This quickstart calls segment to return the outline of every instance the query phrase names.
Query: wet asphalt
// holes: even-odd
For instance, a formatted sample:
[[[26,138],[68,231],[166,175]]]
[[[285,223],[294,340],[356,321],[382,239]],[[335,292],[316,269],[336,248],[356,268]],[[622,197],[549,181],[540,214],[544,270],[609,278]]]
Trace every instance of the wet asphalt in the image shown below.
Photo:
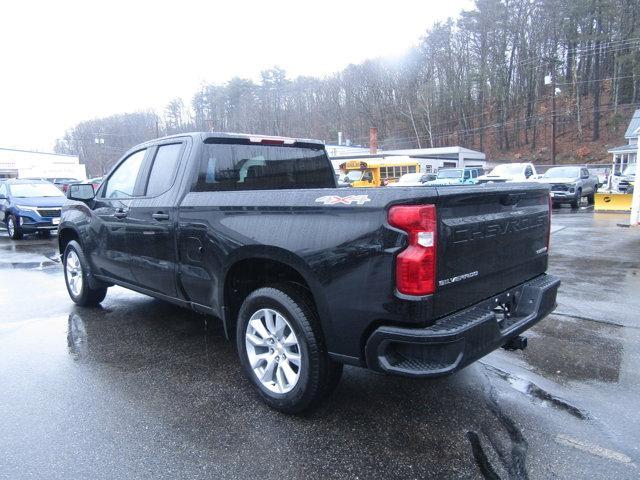
[[[270,478],[492,478],[513,479],[638,478],[640,474],[640,230],[618,227],[628,217],[566,208],[554,211],[550,271],[563,279],[557,311],[528,332],[529,348],[519,352],[498,350],[449,378],[427,381],[390,377],[348,366],[335,395],[318,410],[304,417],[289,417],[270,410],[256,399],[241,372],[233,346],[225,341],[218,321],[114,286],[99,309],[79,309],[67,298],[54,238],[13,241],[0,231],[0,479]]]

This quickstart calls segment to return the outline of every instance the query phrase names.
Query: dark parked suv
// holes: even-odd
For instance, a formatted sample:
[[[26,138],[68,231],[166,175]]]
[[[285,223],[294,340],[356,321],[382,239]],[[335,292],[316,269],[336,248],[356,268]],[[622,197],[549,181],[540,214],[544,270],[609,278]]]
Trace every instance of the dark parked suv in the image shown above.
[[[69,204],[64,207],[58,235],[68,293],[73,301],[84,306],[97,305],[115,284],[220,318],[227,336],[236,342],[242,368],[262,400],[284,412],[298,412],[317,404],[339,381],[344,363],[391,374],[425,378],[451,374],[500,346],[524,347],[520,334],[554,310],[559,279],[546,274],[550,220],[549,187],[534,182],[435,187],[379,188],[339,188],[323,144],[314,140],[217,133],[194,133],[159,139],[132,148],[109,173],[95,194],[91,184],[69,186]]]
[[[14,239],[20,239],[26,233],[40,233],[44,235],[49,235],[51,231],[57,230],[60,219],[61,209],[66,200],[65,195],[50,182],[37,180],[25,180],[11,179],[0,182],[0,220],[6,227],[10,237]]]

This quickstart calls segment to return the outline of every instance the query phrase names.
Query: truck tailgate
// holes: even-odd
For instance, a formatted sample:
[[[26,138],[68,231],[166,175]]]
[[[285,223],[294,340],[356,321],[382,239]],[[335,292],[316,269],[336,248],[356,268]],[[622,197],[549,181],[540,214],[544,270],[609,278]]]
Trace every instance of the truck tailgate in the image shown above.
[[[436,266],[436,291],[434,300],[434,315],[438,317],[464,308],[544,273],[547,266],[547,247],[549,227],[549,195],[547,186],[528,184],[502,184],[465,187],[443,187],[438,189],[437,211],[438,217],[437,261]]]

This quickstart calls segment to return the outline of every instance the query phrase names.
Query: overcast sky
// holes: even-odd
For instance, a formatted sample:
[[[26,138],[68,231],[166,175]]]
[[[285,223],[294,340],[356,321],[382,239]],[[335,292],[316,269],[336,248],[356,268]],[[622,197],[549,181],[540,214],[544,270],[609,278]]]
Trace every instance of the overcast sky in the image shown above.
[[[195,1],[149,2],[137,0],[81,1],[58,0],[30,1],[5,1],[0,9],[0,147],[13,147],[48,151],[65,130],[86,119],[151,108],[160,110],[173,97],[181,95],[187,102],[202,83],[224,83],[235,75],[257,79],[261,70],[277,65],[285,69],[290,78],[301,74],[322,76],[367,58],[398,55],[415,43],[429,26],[472,7],[472,0],[422,1],[390,0],[341,1],[325,0],[316,2],[292,1]]]

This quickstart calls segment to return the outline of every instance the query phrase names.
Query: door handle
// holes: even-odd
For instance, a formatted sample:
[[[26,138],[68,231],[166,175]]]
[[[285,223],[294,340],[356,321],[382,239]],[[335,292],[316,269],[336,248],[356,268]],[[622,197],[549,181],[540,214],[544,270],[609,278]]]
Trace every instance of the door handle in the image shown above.
[[[155,220],[161,221],[162,220],[167,220],[169,219],[169,215],[162,212],[159,212],[152,214],[152,216]]]
[[[114,217],[118,219],[122,219],[126,217],[127,216],[127,212],[123,210],[119,209],[113,215]]]

